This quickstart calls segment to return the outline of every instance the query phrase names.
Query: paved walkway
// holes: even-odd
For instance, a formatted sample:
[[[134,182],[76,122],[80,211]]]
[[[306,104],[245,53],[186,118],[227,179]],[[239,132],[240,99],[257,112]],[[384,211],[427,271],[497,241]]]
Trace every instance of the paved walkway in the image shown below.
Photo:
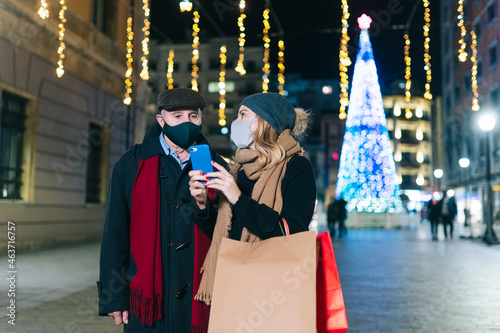
[[[405,230],[350,230],[343,240],[334,239],[334,246],[347,310],[350,332],[500,332],[500,246],[489,247],[477,240],[455,238],[451,241],[431,242],[428,233],[428,225],[420,225],[413,229]],[[19,255],[16,259],[18,268],[16,292],[16,326],[9,325],[5,315],[9,300],[7,293],[9,286],[6,278],[0,279],[0,306],[3,310],[0,320],[0,332],[44,333],[69,332],[75,333],[122,332],[122,327],[117,327],[106,317],[97,317],[96,287],[99,244],[81,246]],[[0,269],[7,275],[7,257],[0,257]]]

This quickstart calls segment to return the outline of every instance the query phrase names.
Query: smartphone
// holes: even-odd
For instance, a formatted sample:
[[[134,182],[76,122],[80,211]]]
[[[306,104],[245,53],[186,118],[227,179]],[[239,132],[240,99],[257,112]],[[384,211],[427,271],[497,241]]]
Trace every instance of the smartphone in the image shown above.
[[[205,144],[201,145],[194,145],[189,148],[191,161],[193,170],[200,170],[205,174],[215,171],[212,164],[212,160],[209,146]]]

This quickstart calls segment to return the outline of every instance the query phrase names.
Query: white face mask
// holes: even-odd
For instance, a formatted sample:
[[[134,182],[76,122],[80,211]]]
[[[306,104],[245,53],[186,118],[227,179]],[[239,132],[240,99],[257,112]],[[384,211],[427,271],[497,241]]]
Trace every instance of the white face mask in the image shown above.
[[[237,147],[241,148],[245,148],[249,146],[253,142],[255,133],[250,128],[253,123],[257,121],[257,117],[252,119],[245,120],[239,121],[233,121],[231,125],[231,139]]]

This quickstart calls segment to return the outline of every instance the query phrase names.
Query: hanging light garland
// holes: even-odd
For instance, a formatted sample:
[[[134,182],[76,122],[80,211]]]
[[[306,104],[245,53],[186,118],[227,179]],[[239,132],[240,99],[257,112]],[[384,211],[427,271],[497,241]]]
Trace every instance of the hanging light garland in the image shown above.
[[[245,70],[243,62],[244,62],[244,55],[245,37],[246,37],[244,24],[244,20],[246,16],[244,12],[245,6],[245,0],[241,0],[239,5],[240,9],[240,15],[238,19],[238,25],[240,32],[239,39],[238,37],[239,47],[239,52],[240,50],[238,62],[236,67],[235,70],[237,72],[242,76],[246,74],[246,70]]]
[[[57,52],[59,54],[58,67],[56,70],[56,74],[60,79],[64,74],[65,73],[64,68],[63,61],[65,57],[64,52],[64,51],[66,47],[64,42],[65,28],[66,19],[65,16],[65,11],[67,10],[67,6],[65,4],[65,0],[60,0],[60,6],[59,17],[60,21],[59,26],[59,37],[60,45]]]
[[[423,28],[424,32],[423,31],[424,39],[424,68],[426,72],[426,80],[424,98],[432,101],[432,95],[430,91],[430,84],[432,80],[431,64],[430,61],[431,57],[429,53],[430,41],[429,33],[430,27],[430,11],[429,0],[423,0],[425,10],[424,15],[424,19],[425,23]]]
[[[405,76],[406,81],[405,90],[405,100],[407,104],[405,111],[405,117],[408,119],[412,117],[412,113],[408,106],[411,100],[411,94],[410,90],[411,86],[411,59],[409,55],[410,45],[410,41],[408,33],[405,33],[404,36],[405,42],[404,53],[405,65],[406,63]]]
[[[267,93],[268,89],[270,70],[269,55],[270,57],[270,44],[269,31],[270,27],[269,20],[269,15],[270,11],[269,8],[266,8],[263,13],[263,17],[264,17],[263,21],[264,25],[263,31],[264,51],[264,56],[263,61],[264,65],[262,69],[263,73],[262,78],[262,87],[263,93]]]
[[[171,49],[169,51],[169,56],[167,62],[168,62],[167,73],[167,89],[173,89],[173,80],[174,60],[174,51],[175,50]]]
[[[130,105],[132,101],[132,96],[131,98],[132,90],[132,83],[133,61],[133,44],[134,34],[132,25],[133,21],[132,15],[127,20],[127,41],[126,45],[127,55],[126,53],[127,62],[126,60],[127,70],[125,76],[125,90],[126,90],[123,102],[126,105]]]
[[[458,57],[459,61],[464,62],[466,61],[467,57],[467,52],[465,51],[466,47],[465,37],[466,35],[466,29],[464,25],[464,17],[463,4],[464,0],[458,0],[458,6],[457,10],[458,14],[457,19],[458,17],[458,27],[460,31],[461,36],[459,40],[459,45],[460,47],[458,51],[459,53]]]
[[[45,0],[41,0],[41,5],[38,11],[38,15],[43,19],[45,19],[49,17],[49,12],[47,8],[47,4]]]
[[[192,10],[193,4],[188,0],[184,0],[179,3],[180,9],[181,12],[190,11]]]
[[[347,0],[342,0],[342,5],[341,7],[343,11],[342,22],[342,33],[340,49],[339,54],[339,67],[341,80],[340,83],[341,92],[340,97],[340,108],[339,119],[346,119],[346,108],[349,104],[348,94],[347,90],[349,84],[347,71],[349,66],[351,65],[351,61],[349,57],[347,45],[350,39],[348,35],[348,19],[350,15]]]
[[[198,74],[199,68],[197,64],[199,57],[199,51],[198,47],[200,43],[199,40],[198,34],[200,30],[198,25],[200,17],[198,11],[193,11],[193,34],[192,32],[193,39],[192,48],[193,46],[192,57],[192,77],[191,84],[193,90],[198,91],[198,85],[197,80],[199,76]]]
[[[278,45],[279,49],[278,56],[278,70],[279,68],[278,79],[279,84],[278,87],[279,93],[284,96],[284,88],[285,80],[284,73],[285,69],[284,60],[284,53],[285,49],[284,42],[283,40],[279,40]]]
[[[141,57],[142,65],[142,70],[139,76],[144,80],[148,80],[149,78],[148,65],[148,61],[147,57],[149,54],[149,49],[148,44],[149,46],[150,24],[149,18],[150,14],[150,10],[149,7],[148,0],[143,0],[144,20],[144,26],[142,30],[144,34],[144,39],[142,40],[142,44],[143,56]]]
[[[472,111],[479,111],[480,107],[478,101],[478,97],[479,97],[477,89],[478,89],[477,78],[477,37],[474,30],[472,28],[470,32],[471,36],[471,60],[472,64],[471,75],[471,89],[473,94],[472,105]]]
[[[226,118],[225,114],[226,102],[226,85],[225,81],[226,71],[225,67],[227,59],[226,54],[227,50],[226,45],[222,45],[220,49],[220,74],[218,88],[219,86],[219,125],[223,127],[226,125]]]

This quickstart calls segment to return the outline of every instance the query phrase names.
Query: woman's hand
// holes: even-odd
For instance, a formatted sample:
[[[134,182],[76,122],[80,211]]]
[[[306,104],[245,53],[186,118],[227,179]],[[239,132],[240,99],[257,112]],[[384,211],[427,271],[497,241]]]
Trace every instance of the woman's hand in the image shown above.
[[[190,193],[195,199],[198,206],[201,210],[205,209],[207,204],[207,186],[200,182],[208,180],[207,176],[205,176],[203,172],[198,170],[193,170],[189,172],[190,179],[189,184]]]
[[[217,171],[205,174],[207,178],[214,178],[206,182],[206,186],[210,189],[215,189],[223,193],[231,204],[234,205],[238,200],[241,194],[241,192],[237,185],[235,180],[233,176],[222,166],[214,161],[212,161],[212,165],[217,169]]]

